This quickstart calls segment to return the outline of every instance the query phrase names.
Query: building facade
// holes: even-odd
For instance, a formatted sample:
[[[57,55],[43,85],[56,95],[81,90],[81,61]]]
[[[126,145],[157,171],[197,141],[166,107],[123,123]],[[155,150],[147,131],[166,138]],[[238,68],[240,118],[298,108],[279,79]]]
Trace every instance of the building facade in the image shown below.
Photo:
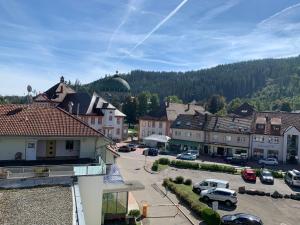
[[[88,93],[77,93],[70,87],[66,84],[63,77],[62,77],[59,83],[55,85],[48,90],[44,93],[37,95],[34,99],[33,104],[43,106],[47,106],[58,107],[72,114],[85,121],[89,125],[95,129],[103,133],[107,137],[111,138],[116,141],[120,141],[126,139],[128,134],[128,128],[124,120],[127,115],[124,114],[114,106],[101,97],[97,93],[93,93],[93,95],[89,95]]]

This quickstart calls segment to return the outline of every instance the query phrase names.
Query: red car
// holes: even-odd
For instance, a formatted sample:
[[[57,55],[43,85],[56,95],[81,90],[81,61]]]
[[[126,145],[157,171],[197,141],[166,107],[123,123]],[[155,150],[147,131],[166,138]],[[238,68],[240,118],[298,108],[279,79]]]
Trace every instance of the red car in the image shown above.
[[[247,181],[256,182],[256,172],[252,169],[244,169],[241,174],[242,174],[243,179]]]

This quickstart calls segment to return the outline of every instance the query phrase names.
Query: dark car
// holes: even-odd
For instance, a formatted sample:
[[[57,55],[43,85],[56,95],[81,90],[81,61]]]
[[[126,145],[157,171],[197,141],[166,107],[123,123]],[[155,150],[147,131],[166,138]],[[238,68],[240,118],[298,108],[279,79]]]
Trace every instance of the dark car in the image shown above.
[[[269,170],[265,169],[263,169],[262,171],[261,169],[260,178],[261,182],[263,183],[270,184],[274,184],[274,178],[272,174]]]
[[[149,149],[145,149],[143,152],[144,155],[153,156],[157,156],[159,152],[159,150],[155,148],[147,148]]]
[[[227,157],[225,160],[227,163],[241,165],[246,165],[247,161],[247,158],[243,157],[239,156],[241,157],[235,156],[230,156],[232,157]]]
[[[135,151],[137,147],[137,145],[135,144],[130,143],[129,145],[128,143],[128,147],[129,147],[131,151]]]
[[[119,147],[118,151],[121,152],[130,152],[131,151],[130,147],[129,147],[126,145]]]
[[[263,224],[262,220],[258,217],[250,214],[240,213],[239,214],[227,215],[223,216],[221,219],[223,225],[239,225],[237,224],[244,225],[263,225]]]

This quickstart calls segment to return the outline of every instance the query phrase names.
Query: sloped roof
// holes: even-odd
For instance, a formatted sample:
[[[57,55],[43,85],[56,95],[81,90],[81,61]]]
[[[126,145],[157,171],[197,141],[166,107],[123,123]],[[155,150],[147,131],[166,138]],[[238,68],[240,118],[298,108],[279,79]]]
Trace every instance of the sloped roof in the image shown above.
[[[0,136],[65,136],[76,137],[103,136],[103,134],[97,131],[90,127],[82,121],[65,111],[59,108],[38,106],[39,105],[18,105],[10,104],[8,105],[0,105]]]
[[[246,102],[244,103],[232,112],[232,114],[237,115],[235,116],[245,117],[249,117],[253,116],[254,112],[255,112],[255,108],[251,105],[248,103]]]
[[[72,101],[73,105],[72,110],[72,114],[77,114],[77,109],[79,115],[83,115],[86,114],[87,111],[91,101],[91,96],[87,93],[70,93],[72,94],[67,94],[63,101],[57,106],[69,112],[69,105]]]
[[[176,129],[180,129],[197,130],[203,130],[205,126],[205,116],[201,114],[195,115],[188,115],[182,114],[178,116],[176,120],[172,123],[171,128]]]
[[[255,114],[255,118],[265,118],[266,120],[266,124],[265,129],[263,132],[263,134],[269,135],[273,133],[271,129],[271,122],[275,122],[272,125],[276,125],[279,126],[280,124],[280,133],[278,134],[282,135],[285,131],[287,129],[290,127],[294,127],[298,130],[300,130],[300,115],[299,113],[279,112],[258,112]],[[256,128],[254,125],[253,127],[253,131],[254,133]]]
[[[172,103],[168,103],[167,107],[166,108],[167,117],[169,121],[173,121],[176,120],[177,116],[181,114],[192,115],[196,114],[195,113],[195,111],[205,111],[205,110],[202,106],[191,104]]]

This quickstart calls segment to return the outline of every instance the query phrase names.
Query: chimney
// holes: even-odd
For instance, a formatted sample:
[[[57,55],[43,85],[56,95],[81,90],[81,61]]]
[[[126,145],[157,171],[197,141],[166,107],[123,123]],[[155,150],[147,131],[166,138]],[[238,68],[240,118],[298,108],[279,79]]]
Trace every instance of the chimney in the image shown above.
[[[60,83],[64,83],[64,77],[62,75],[60,78]]]
[[[208,120],[208,114],[206,112],[204,116],[205,118],[205,122],[209,121]]]
[[[68,104],[68,110],[71,115],[72,113],[73,105],[74,105],[72,101],[71,100]]]

